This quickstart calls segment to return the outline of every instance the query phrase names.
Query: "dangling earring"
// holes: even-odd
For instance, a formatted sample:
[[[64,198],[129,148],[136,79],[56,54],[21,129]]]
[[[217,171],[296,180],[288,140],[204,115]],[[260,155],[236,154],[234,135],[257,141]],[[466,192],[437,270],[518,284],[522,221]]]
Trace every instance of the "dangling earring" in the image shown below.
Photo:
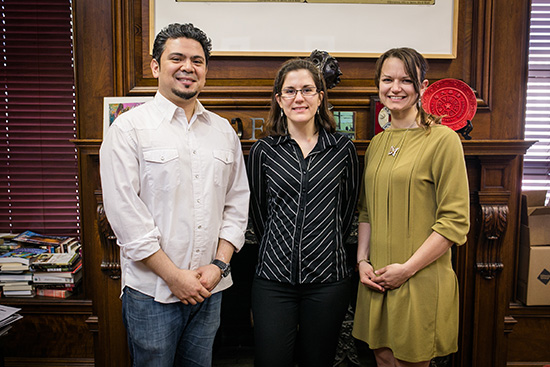
[[[284,113],[282,109],[281,108],[280,115],[282,117],[284,117]]]
[[[320,113],[320,108],[319,106],[316,112],[317,115],[321,114]]]

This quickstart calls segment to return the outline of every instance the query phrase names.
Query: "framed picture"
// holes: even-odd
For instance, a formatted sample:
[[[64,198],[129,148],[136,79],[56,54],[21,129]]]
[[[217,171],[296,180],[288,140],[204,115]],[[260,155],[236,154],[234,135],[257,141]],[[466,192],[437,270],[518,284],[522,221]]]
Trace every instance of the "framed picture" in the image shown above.
[[[117,117],[124,112],[129,110],[148,101],[153,99],[152,95],[147,97],[104,97],[104,107],[103,136],[105,136],[107,130]]]
[[[414,48],[428,58],[455,59],[457,52],[459,0],[437,0],[433,1],[411,0],[316,0],[312,2],[304,0],[291,1],[279,0],[240,1],[232,0],[217,1],[197,0],[186,1],[149,0],[150,35],[152,39],[159,31],[170,23],[192,23],[206,33],[213,41],[213,56],[307,56],[315,49],[324,50],[336,57],[377,57],[388,49],[405,45]],[[391,22],[391,31],[383,31],[387,29]]]
[[[333,111],[334,118],[336,123],[336,131],[346,136],[351,140],[355,140],[356,137],[355,132],[355,112],[351,111]]]
[[[372,133],[371,138],[375,135],[384,130],[390,125],[391,119],[390,111],[384,107],[380,100],[377,94],[370,97],[370,109],[372,129],[371,130]]]

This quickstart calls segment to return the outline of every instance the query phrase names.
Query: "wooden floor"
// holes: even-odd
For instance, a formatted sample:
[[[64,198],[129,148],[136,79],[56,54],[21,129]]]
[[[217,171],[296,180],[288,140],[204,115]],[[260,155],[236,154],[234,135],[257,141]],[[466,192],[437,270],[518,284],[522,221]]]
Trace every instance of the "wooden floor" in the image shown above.
[[[213,367],[254,367],[253,348],[251,347],[233,347],[229,348],[223,348],[215,352],[214,356]],[[343,361],[335,367],[376,367],[372,353],[368,348],[359,345],[358,348],[359,365],[355,364],[348,360]]]
[[[253,348],[251,347],[231,347],[229,348],[222,348],[214,353],[213,367],[254,367]],[[349,360],[345,360],[336,366],[333,367],[377,367],[371,350],[363,343],[357,341],[357,352],[359,365]],[[449,356],[447,357],[437,358],[431,361],[430,367],[450,367],[452,363]]]

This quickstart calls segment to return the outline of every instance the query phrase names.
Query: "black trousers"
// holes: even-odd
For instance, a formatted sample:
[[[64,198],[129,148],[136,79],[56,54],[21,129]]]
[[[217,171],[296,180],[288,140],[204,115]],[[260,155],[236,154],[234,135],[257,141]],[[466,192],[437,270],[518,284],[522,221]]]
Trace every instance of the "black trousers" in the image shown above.
[[[308,284],[294,285],[267,280],[255,277],[252,286],[252,306],[254,325],[255,347],[255,367],[293,367],[296,358],[300,367],[332,367],[333,365],[340,328],[350,301],[352,286],[351,277],[338,282],[323,284]]]

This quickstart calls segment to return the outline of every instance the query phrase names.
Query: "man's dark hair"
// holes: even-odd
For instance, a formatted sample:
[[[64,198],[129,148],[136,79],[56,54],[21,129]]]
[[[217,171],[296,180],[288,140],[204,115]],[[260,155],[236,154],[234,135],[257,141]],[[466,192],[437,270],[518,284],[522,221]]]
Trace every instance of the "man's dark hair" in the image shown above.
[[[212,44],[210,38],[201,30],[190,23],[185,24],[173,23],[160,30],[156,37],[154,43],[152,57],[160,64],[161,56],[166,47],[166,43],[168,39],[186,38],[195,40],[201,44],[206,58],[205,62],[207,64],[210,57],[210,53],[212,48]]]

